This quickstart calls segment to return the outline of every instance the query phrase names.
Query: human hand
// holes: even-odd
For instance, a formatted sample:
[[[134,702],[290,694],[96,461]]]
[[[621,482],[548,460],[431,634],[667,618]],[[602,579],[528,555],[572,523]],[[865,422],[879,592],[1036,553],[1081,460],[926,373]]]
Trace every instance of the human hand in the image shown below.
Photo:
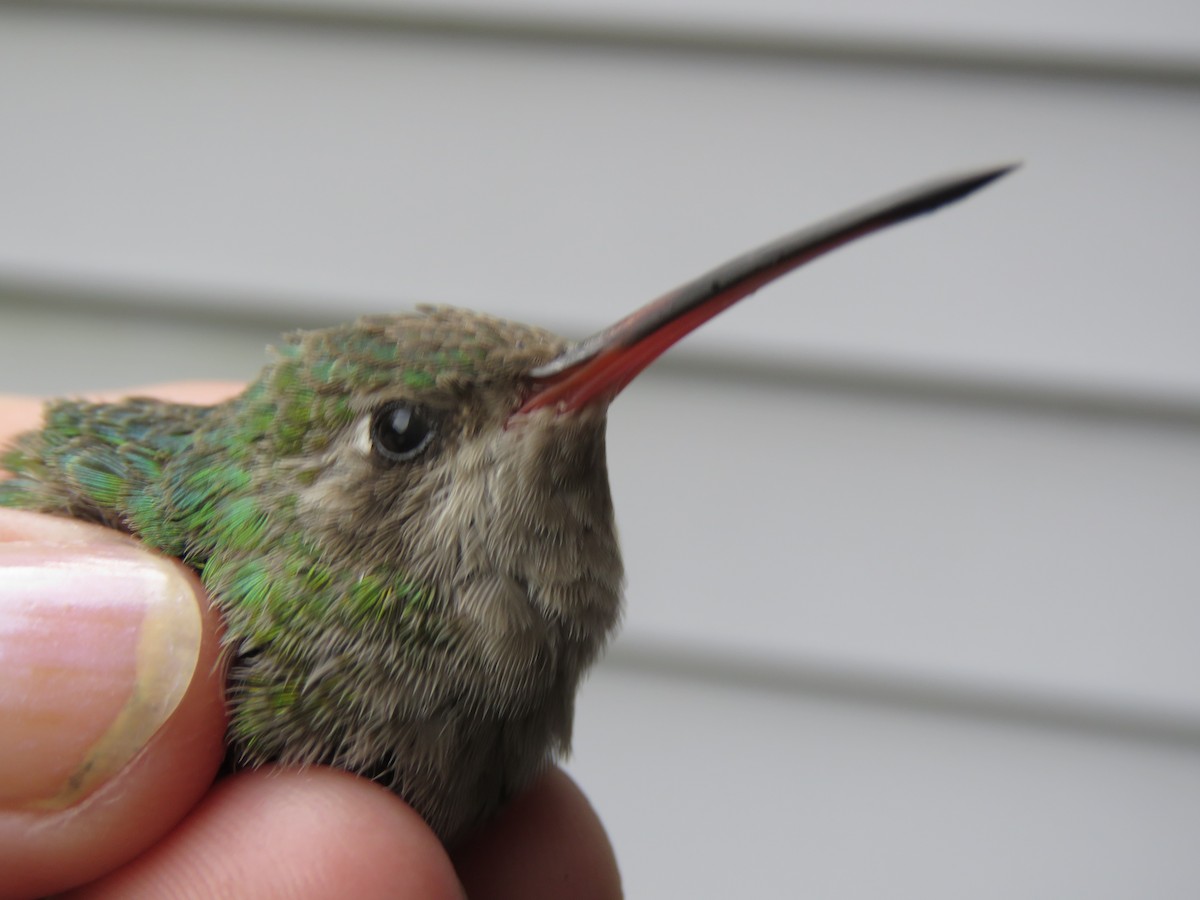
[[[0,509],[0,897],[30,897],[77,887],[78,897],[460,897],[619,897],[619,877],[609,841],[587,799],[562,771],[553,769],[473,837],[449,855],[416,813],[399,798],[374,783],[328,768],[266,768],[213,781],[224,754],[224,679],[218,644],[219,621],[193,572],[113,531],[49,516]],[[0,397],[0,445],[41,421],[39,400]],[[213,402],[238,390],[236,385],[180,385],[144,393],[182,402]]]

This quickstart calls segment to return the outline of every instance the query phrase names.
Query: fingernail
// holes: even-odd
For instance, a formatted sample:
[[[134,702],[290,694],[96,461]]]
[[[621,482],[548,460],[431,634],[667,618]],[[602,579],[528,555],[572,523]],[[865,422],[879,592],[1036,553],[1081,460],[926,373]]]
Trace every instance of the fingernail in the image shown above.
[[[175,710],[191,682],[201,647],[201,617],[191,582],[170,563],[126,541],[103,535],[85,543],[78,542],[78,525],[61,543],[40,532],[37,541],[0,541],[0,809],[54,809],[72,806],[103,784],[131,760]]]

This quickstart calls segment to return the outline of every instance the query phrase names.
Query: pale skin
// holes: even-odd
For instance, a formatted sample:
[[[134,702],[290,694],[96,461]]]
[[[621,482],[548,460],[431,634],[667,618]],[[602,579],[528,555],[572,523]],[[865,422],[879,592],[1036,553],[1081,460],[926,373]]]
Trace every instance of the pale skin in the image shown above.
[[[417,814],[393,793],[360,778],[324,767],[298,770],[264,769],[215,780],[224,752],[223,674],[218,663],[218,617],[200,601],[203,633],[195,672],[175,710],[135,757],[84,800],[62,810],[0,809],[0,898],[34,896],[75,888],[71,897],[322,897],[326,896],[452,898],[620,897],[620,881],[611,845],[587,798],[562,770],[552,769],[489,824],[453,852],[447,852]],[[0,510],[0,544],[20,542],[36,547],[39,541],[63,543],[62,524],[46,517]],[[237,392],[241,385],[205,382],[108,393],[103,400],[135,393],[181,402],[211,403]],[[41,421],[40,399],[0,396],[0,445]],[[7,731],[4,739],[19,741],[22,735]],[[127,540],[112,532],[101,539]]]

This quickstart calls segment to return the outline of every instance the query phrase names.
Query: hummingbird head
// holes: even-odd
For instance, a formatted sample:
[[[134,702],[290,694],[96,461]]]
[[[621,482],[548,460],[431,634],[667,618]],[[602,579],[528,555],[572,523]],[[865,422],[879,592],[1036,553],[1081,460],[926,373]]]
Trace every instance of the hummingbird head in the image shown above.
[[[569,414],[556,410],[520,412],[539,388],[530,373],[563,354],[571,345],[547,331],[449,307],[420,307],[411,314],[362,318],[349,326],[292,334],[240,405],[241,431],[258,432],[259,482],[295,510],[295,522],[321,557],[352,562],[365,570],[390,565],[443,598],[497,654],[513,652],[513,645],[541,640],[554,627],[576,637],[607,634],[618,619],[622,577],[605,462],[605,403],[592,403]]]

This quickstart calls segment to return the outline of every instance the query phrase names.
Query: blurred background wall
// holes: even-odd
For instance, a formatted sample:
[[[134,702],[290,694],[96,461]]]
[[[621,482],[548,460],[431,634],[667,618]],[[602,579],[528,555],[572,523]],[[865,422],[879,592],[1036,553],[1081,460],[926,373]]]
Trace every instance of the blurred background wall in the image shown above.
[[[473,306],[582,336],[690,276],[780,232],[945,170],[1021,158],[1025,168],[967,203],[848,248],[777,285],[698,333],[624,394],[611,415],[610,462],[629,575],[627,627],[581,695],[573,770],[608,823],[632,897],[1193,897],[1200,888],[1200,317],[1194,257],[1200,222],[1200,12],[1182,0],[1100,5],[1061,0],[999,4],[639,0],[393,2],[100,0],[0,4],[0,391],[54,394],[189,378],[249,378],[277,332],[430,301]]]

